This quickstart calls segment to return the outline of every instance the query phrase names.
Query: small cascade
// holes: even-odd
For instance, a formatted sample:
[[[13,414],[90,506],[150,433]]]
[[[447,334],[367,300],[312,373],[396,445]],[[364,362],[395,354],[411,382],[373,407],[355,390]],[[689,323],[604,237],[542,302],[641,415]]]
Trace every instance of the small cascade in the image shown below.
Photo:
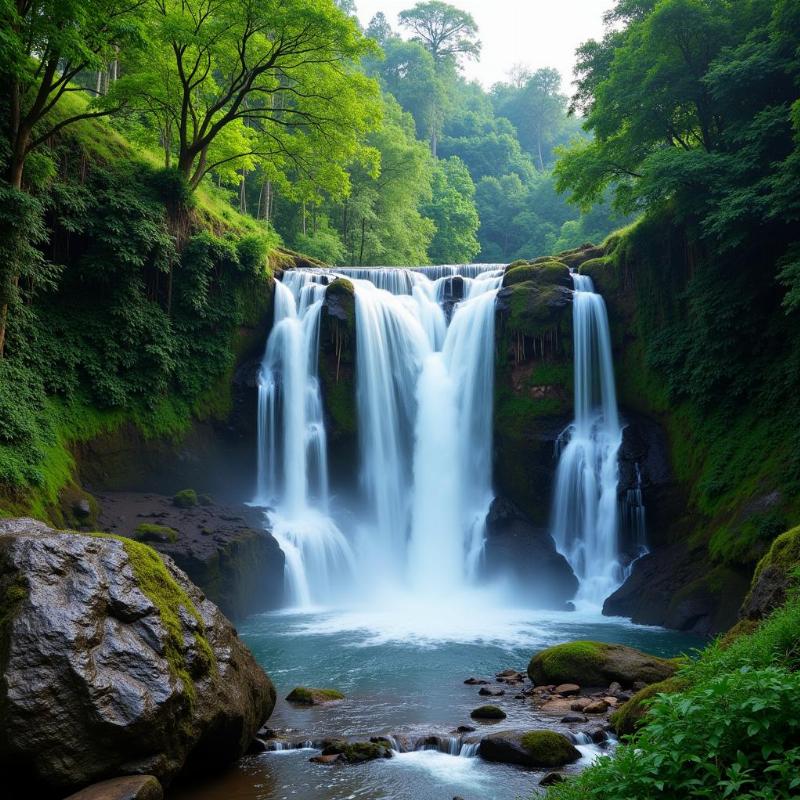
[[[347,540],[328,516],[328,484],[327,445],[317,370],[319,343],[319,317],[329,276],[318,272],[293,270],[286,273],[282,282],[275,283],[274,321],[260,369],[258,384],[258,466],[255,504],[273,507],[269,515],[273,533],[285,555],[287,592],[292,605],[307,606],[329,595],[334,577],[354,568],[353,556]]]
[[[619,586],[624,576],[619,561],[619,515],[617,498],[618,470],[617,456],[622,437],[617,406],[609,325],[603,298],[595,291],[590,277],[573,273],[574,396],[575,414],[573,422],[559,437],[551,531],[558,549],[568,560],[580,582],[576,600],[596,607]]]
[[[465,758],[473,758],[477,756],[481,741],[465,741],[464,735],[453,735],[447,736],[431,735],[419,737],[410,737],[387,735],[379,738],[389,742],[391,749],[398,753],[402,753],[426,751],[434,751],[453,756]]]

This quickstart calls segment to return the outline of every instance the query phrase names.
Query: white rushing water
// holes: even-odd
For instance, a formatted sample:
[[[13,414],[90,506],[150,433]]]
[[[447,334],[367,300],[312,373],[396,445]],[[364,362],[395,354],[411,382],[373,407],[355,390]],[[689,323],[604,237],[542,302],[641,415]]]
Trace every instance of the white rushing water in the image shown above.
[[[617,405],[609,325],[604,300],[595,291],[590,277],[573,273],[574,383],[574,422],[561,434],[558,465],[556,474],[551,531],[559,551],[567,558],[580,582],[577,602],[591,605],[599,605],[622,583],[623,575],[619,559],[618,462],[617,458],[622,436]]]
[[[491,468],[494,340],[494,300],[502,280],[501,268],[468,265],[419,268],[353,268],[328,272],[320,270],[291,270],[276,287],[274,326],[267,344],[259,380],[259,444],[257,504],[274,506],[270,516],[273,532],[286,556],[287,585],[294,606],[331,602],[340,590],[357,585],[363,593],[404,588],[431,598],[461,589],[474,577],[483,547],[485,518],[492,499]],[[326,285],[340,275],[354,284],[356,313],[356,388],[359,424],[359,472],[364,506],[346,538],[332,519],[329,505],[325,430],[318,377],[319,323]],[[454,293],[461,294],[448,322],[445,310]]]

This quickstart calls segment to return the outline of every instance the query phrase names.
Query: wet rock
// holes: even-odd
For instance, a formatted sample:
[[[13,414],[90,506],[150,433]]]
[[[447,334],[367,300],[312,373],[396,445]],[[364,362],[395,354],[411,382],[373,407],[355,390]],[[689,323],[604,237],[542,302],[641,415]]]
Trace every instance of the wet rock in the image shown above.
[[[109,775],[125,772],[150,773],[166,784],[179,773],[187,775],[225,766],[243,754],[275,704],[275,688],[237,636],[231,624],[172,561],[139,542],[56,531],[32,520],[0,520],[0,595],[9,598],[0,621],[4,675],[0,690],[0,764],[7,787],[20,781],[29,797],[63,794]]]
[[[551,786],[562,782],[566,779],[561,773],[555,772],[546,773],[540,780],[539,783],[540,786]]]
[[[565,683],[556,686],[553,693],[566,696],[572,695],[576,695],[580,692],[580,688],[577,684],[571,683]]]
[[[267,742],[260,738],[256,737],[252,741],[248,747],[246,754],[251,755],[256,755],[268,751],[269,747]]]
[[[619,682],[614,681],[609,685],[608,694],[614,696],[619,692],[623,690]]]
[[[487,761],[518,764],[531,767],[550,767],[561,766],[577,760],[581,755],[567,737],[554,731],[542,730],[538,731],[503,731],[484,737],[481,741],[478,754]]]
[[[473,710],[470,715],[473,719],[484,720],[498,720],[505,719],[507,715],[503,710],[496,706],[492,705],[484,705]]]
[[[466,725],[461,725],[457,727],[456,732],[461,733],[467,733],[476,731],[476,728],[474,726]]]
[[[289,702],[301,705],[320,705],[343,700],[345,696],[337,690],[333,689],[301,687],[295,687],[285,699]]]
[[[349,763],[362,763],[368,761],[392,757],[392,752],[389,747],[373,742],[340,742],[330,745],[323,749],[321,756],[337,756],[337,760]]]
[[[575,711],[583,711],[592,701],[591,699],[584,697],[580,697],[582,698],[577,698],[570,703],[570,710]]]
[[[534,525],[528,516],[511,501],[502,497],[496,497],[493,501],[486,519],[485,571],[487,577],[513,575],[526,587],[535,587],[536,596],[531,598],[542,607],[563,609],[566,602],[572,598],[577,590],[577,581],[567,561],[555,548],[552,538],[546,528]]]
[[[606,712],[609,707],[608,703],[604,700],[598,700],[591,703],[584,708],[584,713],[589,714],[602,714]]]
[[[600,727],[596,727],[594,728],[588,729],[584,732],[591,738],[593,742],[597,744],[605,742],[608,738],[607,732],[604,728]]]
[[[336,763],[343,760],[341,754],[337,753],[332,753],[325,755],[318,755],[310,758],[309,761],[313,763],[325,764],[328,765]]]
[[[470,677],[464,681],[464,684],[469,685],[485,685],[489,683],[487,680]]]
[[[569,699],[561,697],[554,697],[548,700],[539,707],[539,710],[543,713],[556,716],[560,716],[570,712],[571,710],[571,703]]]
[[[116,778],[97,783],[69,796],[66,800],[163,800],[163,787],[156,778],[150,775],[135,775]]]
[[[583,723],[587,722],[587,718],[581,714],[575,713],[571,713],[564,716],[561,720],[562,723],[572,724],[575,723]]]
[[[494,689],[484,686],[479,690],[478,694],[482,696],[505,696],[505,690],[501,689]]]

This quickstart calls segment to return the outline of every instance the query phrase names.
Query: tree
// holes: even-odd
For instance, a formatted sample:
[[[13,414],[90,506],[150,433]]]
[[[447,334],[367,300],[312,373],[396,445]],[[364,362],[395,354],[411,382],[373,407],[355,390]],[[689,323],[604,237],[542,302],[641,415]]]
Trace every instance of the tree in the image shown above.
[[[383,12],[377,12],[371,19],[365,32],[368,37],[376,41],[383,47],[390,38],[394,35],[392,31],[391,26]]]
[[[162,55],[156,62],[141,59],[129,80],[118,81],[117,92],[136,101],[142,109],[173,129],[178,171],[194,189],[206,174],[229,165],[248,166],[246,159],[285,157],[303,172],[310,146],[328,162],[346,160],[356,150],[358,139],[376,123],[379,112],[374,84],[355,68],[357,61],[377,46],[361,34],[355,21],[329,0],[226,0],[154,0],[155,10],[149,19],[148,38]]]
[[[475,186],[464,163],[457,156],[437,161],[433,173],[431,202],[423,205],[421,209],[423,214],[434,222],[437,229],[428,249],[428,254],[432,263],[470,263],[481,249],[477,237],[479,218],[475,203]]]
[[[439,0],[418,3],[414,8],[400,12],[399,23],[413,32],[412,41],[418,42],[431,54],[437,79],[430,95],[430,142],[432,155],[436,158],[439,132],[442,126],[442,108],[446,100],[446,86],[452,84],[455,71],[462,57],[479,58],[481,44],[477,39],[477,25],[470,14]]]
[[[479,58],[481,44],[477,37],[478,30],[474,19],[469,13],[438,0],[417,3],[412,9],[402,11],[399,15],[400,24],[412,31],[414,40],[418,41],[429,50],[437,64],[449,58],[458,61],[463,56],[470,58]]]
[[[25,165],[30,154],[61,130],[82,120],[111,113],[112,108],[92,106],[79,101],[65,108],[64,97],[82,89],[72,82],[82,71],[105,66],[119,48],[136,35],[136,14],[145,0],[0,0],[0,76],[3,82],[2,104],[8,115],[3,128],[5,143],[3,156],[5,177],[12,189],[5,201],[27,211],[19,216],[30,218],[30,201],[14,194],[22,191]],[[21,264],[11,261],[0,266],[0,358],[3,358],[9,305],[16,302]],[[3,237],[14,238],[26,233],[7,228]],[[22,253],[26,248],[21,246],[13,249]],[[13,213],[6,220],[17,218]]]

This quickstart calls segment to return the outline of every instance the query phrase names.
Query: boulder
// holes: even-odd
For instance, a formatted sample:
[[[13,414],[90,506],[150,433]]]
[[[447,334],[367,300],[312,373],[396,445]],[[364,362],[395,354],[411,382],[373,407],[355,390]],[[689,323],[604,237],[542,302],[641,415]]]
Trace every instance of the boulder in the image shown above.
[[[585,686],[607,686],[612,680],[629,687],[637,680],[648,684],[667,679],[675,672],[676,666],[673,662],[647,654],[627,646],[589,641],[577,641],[554,646],[537,653],[531,660],[528,669],[529,676],[536,684],[574,681]]]
[[[554,785],[562,782],[566,779],[561,773],[555,772],[548,772],[543,776],[539,782],[539,785],[544,787]]]
[[[319,705],[339,701],[344,699],[344,695],[336,689],[326,689],[303,687],[295,687],[286,698],[287,701],[293,703],[301,705]]]
[[[646,714],[651,700],[659,694],[679,692],[687,686],[686,681],[679,677],[672,677],[663,681],[652,684],[636,692],[631,699],[624,703],[610,715],[609,721],[613,729],[618,736],[633,734],[641,724]]]
[[[97,783],[69,796],[66,800],[162,800],[163,796],[162,786],[156,778],[150,775],[136,775],[111,779]]]
[[[608,710],[609,704],[603,699],[597,700],[587,705],[583,710],[585,714],[603,714]]]
[[[482,696],[505,696],[505,690],[501,689],[495,689],[485,686],[484,686],[479,690],[478,694]]]
[[[484,720],[498,720],[505,719],[507,715],[503,710],[496,706],[492,705],[486,705],[477,708],[472,711],[470,715],[473,719]]]
[[[224,767],[244,753],[275,704],[275,688],[237,636],[231,624],[172,561],[142,543],[113,537],[59,532],[31,519],[0,521],[0,673],[0,762],[6,785],[22,784],[28,797],[61,796],[80,787],[122,773],[152,774],[166,785],[179,774],[189,775]]]
[[[331,756],[339,756],[336,760],[348,763],[361,763],[373,760],[393,757],[391,747],[374,742],[338,742],[325,747],[322,752],[322,757]]]
[[[465,685],[485,685],[489,683],[487,680],[475,678],[476,677],[471,677],[463,681]]]
[[[581,755],[568,738],[562,734],[549,730],[527,731],[503,731],[484,737],[480,742],[479,755],[486,760],[496,762],[517,764],[530,767],[557,767],[576,761]]]
[[[750,589],[743,603],[740,614],[743,618],[749,620],[760,620],[784,603],[791,588],[799,582],[795,574],[800,562],[800,526],[781,534],[775,539],[766,555],[762,558],[755,569]]]
[[[566,683],[557,685],[553,691],[556,694],[567,696],[576,695],[580,692],[580,688],[577,684],[571,683]]]

